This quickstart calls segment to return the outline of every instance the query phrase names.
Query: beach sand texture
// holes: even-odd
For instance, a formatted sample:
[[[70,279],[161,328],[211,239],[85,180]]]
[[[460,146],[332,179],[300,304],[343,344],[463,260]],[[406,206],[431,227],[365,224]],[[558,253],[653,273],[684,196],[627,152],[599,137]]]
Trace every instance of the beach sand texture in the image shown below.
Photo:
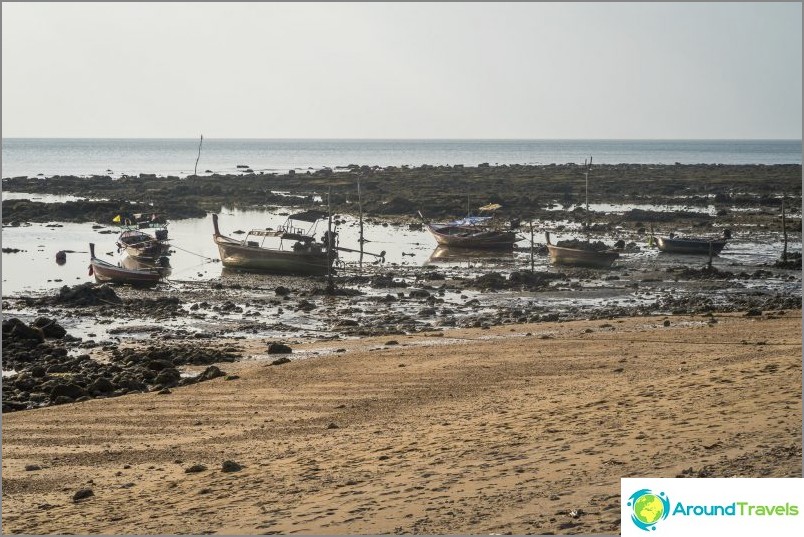
[[[802,391],[801,311],[788,311],[783,315],[745,315],[679,316],[532,324],[449,331],[439,338],[428,334],[387,338],[307,343],[293,349],[348,350],[275,366],[252,360],[222,366],[235,380],[221,378],[162,394],[152,393],[11,413],[3,416],[2,475],[3,533],[194,533],[263,534],[488,533],[620,533],[620,477],[700,476],[801,477]],[[229,460],[243,466],[239,471],[222,472],[222,462]],[[76,503],[74,492],[89,488],[95,495]],[[192,465],[205,465],[205,471],[186,472]]]

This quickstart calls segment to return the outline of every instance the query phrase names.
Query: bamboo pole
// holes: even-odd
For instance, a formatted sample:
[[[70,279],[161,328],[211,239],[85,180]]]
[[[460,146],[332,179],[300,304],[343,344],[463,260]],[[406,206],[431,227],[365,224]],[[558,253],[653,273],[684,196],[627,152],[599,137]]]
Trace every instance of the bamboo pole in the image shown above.
[[[203,140],[203,134],[201,134],[198,150],[198,155],[195,163],[194,174],[197,178],[197,166],[200,159],[201,149],[202,144]]]
[[[334,284],[332,272],[332,255],[334,244],[332,233],[332,222],[331,199],[331,185],[328,191],[327,199],[328,209],[328,221],[327,244],[327,294],[333,294],[334,290]]]
[[[359,247],[360,251],[359,262],[359,271],[362,272],[363,257],[364,249],[364,226],[363,222],[362,201],[361,196],[360,177],[358,174],[357,181],[358,204],[359,210]]]
[[[785,262],[787,261],[787,251],[788,241],[786,225],[785,195],[783,193],[781,209],[782,207],[782,217],[783,237],[784,243],[782,255],[782,261]]]

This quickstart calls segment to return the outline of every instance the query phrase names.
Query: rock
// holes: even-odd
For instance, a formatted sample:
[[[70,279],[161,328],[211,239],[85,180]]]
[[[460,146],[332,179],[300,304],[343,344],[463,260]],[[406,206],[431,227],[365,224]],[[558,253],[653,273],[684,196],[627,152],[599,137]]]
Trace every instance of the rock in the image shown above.
[[[88,386],[87,389],[90,393],[108,393],[114,391],[116,388],[112,382],[108,379],[104,377],[99,377]]]
[[[279,286],[275,288],[275,294],[279,296],[285,296],[289,295],[291,291],[287,287],[281,286]]]
[[[292,349],[287,345],[277,342],[273,342],[268,345],[267,354],[285,354],[292,353]]]
[[[292,362],[289,358],[284,357],[275,360],[271,362],[272,367],[273,366],[281,365]]]
[[[25,465],[25,471],[37,471],[41,469],[41,466],[40,466],[36,464],[27,464],[29,465]]]
[[[197,473],[202,472],[207,470],[206,466],[202,464],[195,464],[186,469],[185,468],[185,473]]]
[[[221,471],[227,473],[240,471],[242,468],[242,466],[236,462],[229,460],[227,460],[222,463]]]
[[[51,400],[55,401],[60,397],[65,397],[70,398],[70,403],[71,401],[87,394],[85,390],[79,386],[73,383],[66,384],[58,384],[51,390],[50,395]]]
[[[75,492],[72,498],[73,502],[77,502],[84,499],[94,496],[93,490],[88,488],[84,488],[79,490]]]
[[[161,370],[154,380],[154,384],[159,384],[165,387],[172,387],[176,386],[181,379],[181,373],[176,369],[172,367]]]
[[[57,323],[55,320],[44,317],[39,317],[33,322],[31,326],[40,329],[45,338],[57,339],[61,339],[65,337],[67,333],[65,329]]]
[[[201,381],[210,380],[219,377],[224,376],[226,373],[223,372],[217,367],[213,365],[207,367],[203,372],[196,377],[197,381]]]
[[[170,394],[173,392],[168,388],[163,388],[156,393],[159,395],[165,395]]]
[[[4,339],[23,339],[40,341],[44,341],[44,335],[42,331],[36,328],[27,325],[19,319],[14,318],[3,321],[3,333]]]
[[[748,310],[745,314],[746,317],[757,316],[761,316],[762,314],[762,310],[755,308],[753,308]]]
[[[38,378],[42,378],[46,376],[47,374],[45,368],[39,365],[36,365],[30,368],[30,375],[33,377]]]
[[[332,429],[338,429],[340,428],[338,425],[334,423],[330,423],[327,427],[327,429],[331,430]]]
[[[53,400],[53,404],[56,405],[69,404],[75,402],[74,399],[66,396],[58,396],[54,399]]]
[[[161,371],[170,367],[173,367],[173,363],[167,360],[161,359],[152,360],[147,363],[147,368],[153,371]]]

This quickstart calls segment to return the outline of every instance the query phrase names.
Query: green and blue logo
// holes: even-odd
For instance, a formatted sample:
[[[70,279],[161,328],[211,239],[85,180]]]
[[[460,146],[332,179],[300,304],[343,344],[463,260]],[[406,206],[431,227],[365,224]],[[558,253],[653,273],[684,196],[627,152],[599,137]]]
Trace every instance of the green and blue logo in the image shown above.
[[[641,489],[631,495],[627,504],[631,509],[631,520],[637,527],[645,531],[655,530],[658,522],[667,518],[670,513],[670,500],[664,492],[656,494],[648,489]]]

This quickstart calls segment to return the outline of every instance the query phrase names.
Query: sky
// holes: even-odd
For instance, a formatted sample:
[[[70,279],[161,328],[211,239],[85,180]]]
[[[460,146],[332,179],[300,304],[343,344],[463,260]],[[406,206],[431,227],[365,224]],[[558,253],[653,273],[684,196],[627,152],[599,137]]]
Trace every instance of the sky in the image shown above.
[[[2,136],[29,137],[211,138],[551,139],[801,139],[802,127],[802,3],[120,3],[2,3]]]

